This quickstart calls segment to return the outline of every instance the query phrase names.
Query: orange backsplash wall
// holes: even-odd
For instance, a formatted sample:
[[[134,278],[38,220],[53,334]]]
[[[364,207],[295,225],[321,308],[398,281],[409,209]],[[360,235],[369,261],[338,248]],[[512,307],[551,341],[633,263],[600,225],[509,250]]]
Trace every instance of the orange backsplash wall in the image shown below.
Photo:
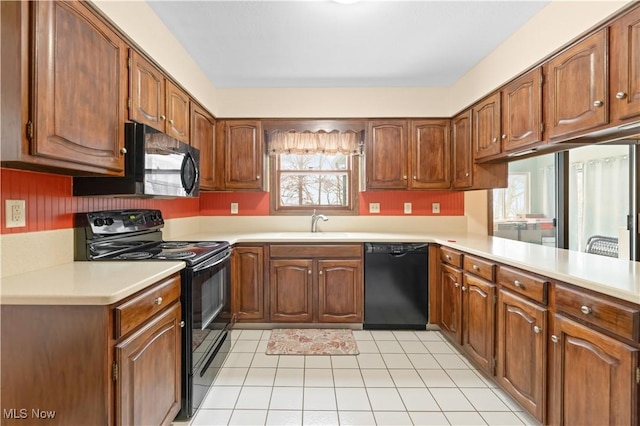
[[[1,168],[0,173],[0,197],[1,201],[0,216],[1,225],[0,234],[42,231],[69,228],[73,228],[73,213],[80,212],[113,209],[138,208],[152,208],[161,210],[165,218],[191,217],[199,215],[199,198],[165,200],[86,197],[72,197],[72,177],[66,176]],[[17,199],[26,200],[26,227],[12,228],[6,228],[4,214],[5,199]]]
[[[151,208],[160,209],[166,219],[197,216],[230,216],[230,204],[234,202],[239,203],[239,216],[254,216],[269,215],[269,192],[201,192],[200,198],[163,200],[89,197],[72,197],[72,178],[68,176],[0,168],[0,230],[1,234],[30,232],[73,228],[73,213],[80,212],[113,209],[138,208]],[[380,202],[380,216],[404,216],[404,202],[412,202],[412,215],[432,216],[431,205],[434,201],[440,203],[440,216],[464,216],[464,194],[460,192],[436,191],[371,191],[359,193],[360,215],[369,215],[369,202]],[[4,214],[5,199],[19,199],[26,200],[27,226],[18,228],[6,228]]]

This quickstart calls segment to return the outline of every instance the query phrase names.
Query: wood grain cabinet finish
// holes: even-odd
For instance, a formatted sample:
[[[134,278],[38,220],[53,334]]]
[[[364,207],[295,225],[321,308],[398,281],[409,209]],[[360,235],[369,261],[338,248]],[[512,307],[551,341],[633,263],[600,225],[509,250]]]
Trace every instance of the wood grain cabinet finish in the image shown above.
[[[607,53],[608,32],[606,27],[570,47],[566,50],[550,60],[544,65],[547,83],[545,84],[546,96],[545,121],[549,138],[552,140],[579,134],[608,123],[609,98],[608,92]]]
[[[463,279],[462,294],[463,301],[462,314],[462,346],[468,356],[472,359],[488,374],[493,374],[494,349],[495,305],[495,294],[496,288],[495,284],[465,272]]]
[[[609,91],[610,95],[610,112],[612,120],[619,121],[633,121],[640,118],[640,8],[636,7],[619,18],[610,26],[610,44],[612,53],[609,57],[611,70]]]
[[[224,145],[224,189],[239,190],[263,190],[263,165],[265,149],[263,145],[263,135],[261,122],[257,120],[234,120],[217,123],[223,135]]]
[[[409,184],[409,189],[447,189],[451,186],[450,171],[451,167],[450,154],[450,119],[432,119],[430,120],[409,120],[409,154],[411,159],[410,163]]]
[[[499,92],[496,92],[472,107],[472,122],[473,158],[476,160],[495,155],[500,153],[501,145],[501,98]]]
[[[440,326],[442,331],[452,340],[459,345],[462,343],[462,295],[461,290],[463,277],[461,270],[442,263],[441,267],[439,287],[440,301],[440,308],[441,321]]]
[[[578,323],[557,314],[553,318],[553,333],[551,337],[550,404],[549,423],[556,425],[638,425],[638,387],[636,376],[638,365],[638,349],[627,345]]]
[[[129,95],[130,101],[129,118],[134,121],[148,125],[181,141],[189,144],[189,129],[190,123],[189,116],[190,108],[189,104],[190,100],[188,95],[168,78],[153,64],[136,51],[131,48],[130,59],[130,91]]]
[[[367,189],[406,189],[408,184],[408,125],[406,120],[370,120],[367,125],[366,161],[367,179]]]
[[[506,153],[528,148],[532,148],[540,144],[543,138],[542,129],[543,120],[542,113],[542,68],[538,67],[522,75],[506,85],[501,91],[501,110],[502,122],[501,151]]]
[[[206,110],[196,103],[192,101],[190,105],[190,145],[200,151],[200,189],[207,190],[213,190],[220,189],[222,177],[222,165],[221,156],[217,154],[215,127],[215,121],[213,116]]]
[[[331,260],[317,260],[318,298],[317,310],[319,322],[363,322],[363,269],[361,260],[341,260],[333,259]]]
[[[122,174],[124,169],[124,123],[126,115],[127,80],[126,76],[127,46],[121,37],[80,2],[40,1],[33,3],[34,24],[33,28],[34,50],[32,123],[34,128],[30,151],[31,155],[49,160],[65,162],[70,169],[108,174]]]
[[[308,259],[279,259],[270,261],[270,320],[274,322],[312,322],[314,301],[313,292],[313,261]]]
[[[472,119],[471,110],[468,110],[452,119],[452,161],[453,167],[452,188],[457,189],[469,188],[473,185],[472,168],[473,163],[472,152]]]
[[[506,391],[539,421],[544,422],[546,414],[546,390],[547,356],[546,342],[547,328],[547,309],[509,291],[501,289],[498,294],[496,339],[497,340],[496,379],[502,388]]]
[[[249,320],[257,320],[262,321],[267,319],[265,307],[264,253],[264,246],[239,246],[233,248],[232,257],[232,311],[237,317],[238,321]]]

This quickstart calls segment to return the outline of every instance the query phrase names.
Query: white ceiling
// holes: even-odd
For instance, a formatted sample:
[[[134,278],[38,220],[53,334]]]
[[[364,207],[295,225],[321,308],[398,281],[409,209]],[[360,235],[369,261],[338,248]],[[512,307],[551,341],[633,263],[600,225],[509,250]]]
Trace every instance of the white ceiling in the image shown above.
[[[148,3],[203,70],[215,86],[227,88],[302,87],[443,87],[450,86],[547,4],[549,0],[521,1],[510,0],[496,1],[363,1],[353,4],[339,4],[329,0],[268,1],[264,0],[208,1],[152,1]]]

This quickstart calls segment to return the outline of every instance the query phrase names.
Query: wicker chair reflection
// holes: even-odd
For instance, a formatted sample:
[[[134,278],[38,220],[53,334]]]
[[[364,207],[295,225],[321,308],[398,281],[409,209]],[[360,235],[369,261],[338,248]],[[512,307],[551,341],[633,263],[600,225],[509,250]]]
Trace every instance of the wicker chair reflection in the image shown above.
[[[618,240],[617,238],[598,235],[594,235],[589,238],[587,242],[585,252],[590,253],[611,257],[618,258]]]

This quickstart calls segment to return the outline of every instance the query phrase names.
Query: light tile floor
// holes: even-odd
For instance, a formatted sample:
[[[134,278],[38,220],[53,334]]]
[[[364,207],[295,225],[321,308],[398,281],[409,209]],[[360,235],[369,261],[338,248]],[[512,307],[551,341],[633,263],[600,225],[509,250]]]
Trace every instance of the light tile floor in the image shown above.
[[[232,349],[202,405],[192,420],[191,425],[469,425],[538,425],[536,421],[494,384],[485,377],[436,331],[373,331],[353,330],[360,352],[359,356],[326,356],[264,355],[271,330],[233,330],[232,335]]]

